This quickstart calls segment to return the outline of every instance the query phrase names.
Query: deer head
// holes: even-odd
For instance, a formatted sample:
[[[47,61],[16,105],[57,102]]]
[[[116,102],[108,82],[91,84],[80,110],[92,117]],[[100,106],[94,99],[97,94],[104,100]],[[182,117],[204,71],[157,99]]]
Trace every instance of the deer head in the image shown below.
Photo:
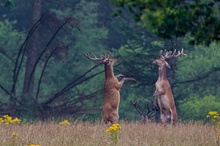
[[[112,54],[109,50],[108,58],[107,56],[104,52],[102,55],[101,53],[99,58],[94,54],[92,52],[93,56],[94,57],[89,56],[89,54],[88,53],[84,53],[85,56],[89,59],[95,61],[99,61],[99,64],[104,64],[105,68],[105,75],[106,79],[109,78],[115,77],[114,74],[113,69],[113,65],[116,61],[116,59],[115,58],[111,58],[112,56]]]
[[[100,64],[104,64],[113,66],[113,65],[116,61],[116,59],[115,58],[111,58],[112,56],[112,54],[109,50],[108,58],[107,55],[104,53],[99,55],[101,56],[99,58],[93,53],[92,52],[93,56],[92,58],[88,53],[84,53],[85,56],[89,59],[93,61],[99,61]]]
[[[166,67],[170,68],[170,66],[166,60],[169,59],[173,58],[177,58],[178,56],[185,55],[183,56],[187,55],[183,53],[183,49],[176,54],[176,49],[172,52],[173,51],[168,51],[164,50],[166,51],[161,50],[160,53],[160,58],[153,61],[153,63],[157,64],[159,67],[168,66]]]
[[[152,109],[151,111],[148,104],[147,109],[147,113],[143,112],[140,106],[136,100],[133,102],[132,103],[136,110],[140,113],[141,117],[141,122],[144,124],[150,123],[151,121],[151,119],[154,115],[154,113]]]

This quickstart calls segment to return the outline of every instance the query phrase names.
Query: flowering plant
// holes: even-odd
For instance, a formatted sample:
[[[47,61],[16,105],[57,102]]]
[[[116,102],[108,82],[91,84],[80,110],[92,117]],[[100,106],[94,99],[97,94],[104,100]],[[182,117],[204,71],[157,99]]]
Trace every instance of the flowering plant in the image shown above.
[[[216,124],[216,122],[217,124],[220,118],[219,113],[216,111],[212,111],[208,112],[208,113],[206,117],[208,120],[211,120],[211,122]]]
[[[16,118],[13,119],[12,117],[8,115],[4,115],[1,119],[0,117],[0,124],[4,123],[6,125],[17,123],[20,123],[22,121],[20,119]]]
[[[116,146],[118,141],[118,131],[122,129],[122,127],[118,124],[113,124],[113,125],[109,127],[106,131],[106,133],[110,133],[110,138],[114,146],[115,145]]]
[[[206,118],[212,122],[215,126],[215,130],[217,134],[218,139],[217,137],[218,140],[217,141],[218,145],[220,141],[220,117],[218,112],[216,111],[211,111],[207,114]]]
[[[58,124],[60,125],[70,125],[70,122],[67,120],[63,120],[63,121]]]

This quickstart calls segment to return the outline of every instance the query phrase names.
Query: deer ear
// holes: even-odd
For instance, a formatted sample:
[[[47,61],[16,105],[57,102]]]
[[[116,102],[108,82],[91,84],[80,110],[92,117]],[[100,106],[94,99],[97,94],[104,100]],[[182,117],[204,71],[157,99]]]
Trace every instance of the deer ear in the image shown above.
[[[169,68],[171,68],[167,61],[165,61],[166,66]]]

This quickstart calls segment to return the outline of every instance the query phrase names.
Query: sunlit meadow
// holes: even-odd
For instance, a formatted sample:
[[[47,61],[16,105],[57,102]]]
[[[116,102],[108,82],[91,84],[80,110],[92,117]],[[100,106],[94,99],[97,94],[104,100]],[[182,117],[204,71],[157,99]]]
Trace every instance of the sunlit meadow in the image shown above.
[[[7,122],[3,116],[0,126],[0,145],[3,146],[110,146],[114,145],[121,146],[214,146],[218,145],[218,141],[216,133],[215,125],[211,123],[206,124],[198,123],[179,123],[175,126],[168,125],[164,126],[160,124],[152,123],[147,125],[136,122],[130,122],[120,121],[119,124],[110,128],[109,126],[102,124],[98,122],[94,123],[86,122],[81,122],[72,120],[54,121],[41,122],[27,123],[22,123],[22,118],[20,123],[20,120],[15,118],[18,122],[6,124]],[[116,137],[111,138],[111,131],[117,131]],[[7,118],[9,119],[13,120],[13,118]]]

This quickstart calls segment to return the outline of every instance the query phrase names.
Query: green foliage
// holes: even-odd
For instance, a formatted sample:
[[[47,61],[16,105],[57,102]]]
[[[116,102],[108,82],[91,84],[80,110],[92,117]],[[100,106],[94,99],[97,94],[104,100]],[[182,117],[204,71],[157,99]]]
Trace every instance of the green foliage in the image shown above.
[[[14,7],[14,0],[2,0],[1,4],[6,7],[10,9]]]
[[[96,8],[98,7],[97,3],[81,1],[81,3],[77,4],[75,10],[67,9],[63,11],[55,10],[51,10],[56,13],[59,19],[66,18],[67,16],[72,18],[76,21],[76,25],[68,29],[69,33],[63,36],[59,36],[58,38],[60,42],[64,43],[65,46],[68,46],[68,54],[62,62],[58,64],[50,74],[52,77],[54,70],[59,77],[59,81],[62,86],[68,81],[78,77],[95,65],[93,64],[95,63],[87,59],[83,54],[86,52],[97,52],[99,53],[104,52],[105,47],[103,41],[106,37],[108,33],[107,29],[103,27],[98,27],[97,19],[98,19]],[[92,90],[86,90],[82,88],[90,88],[88,83],[87,86],[79,87],[80,91],[89,91],[83,93],[85,94]],[[63,68],[67,68],[64,71]],[[100,71],[100,67],[98,71]]]
[[[86,52],[104,52],[105,48],[104,41],[102,40],[106,39],[108,33],[107,29],[98,25],[98,16],[97,14],[98,4],[94,2],[89,2],[81,1],[72,9],[69,8],[64,10],[59,9],[55,10],[51,10],[56,16],[59,19],[55,22],[64,22],[66,18],[69,18],[68,24],[58,34],[53,41],[52,45],[47,48],[48,50],[41,59],[36,69],[35,74],[36,79],[34,93],[35,94],[39,84],[39,80],[43,67],[52,47],[60,47],[64,48],[66,52],[55,52],[53,56],[49,60],[42,78],[38,100],[34,95],[31,97],[27,95],[22,95],[22,88],[25,66],[21,65],[21,70],[16,91],[16,97],[18,100],[25,99],[30,102],[20,101],[19,104],[19,109],[17,113],[27,119],[41,117],[64,115],[70,111],[60,112],[62,109],[56,107],[61,107],[69,110],[76,115],[80,108],[81,112],[80,116],[84,115],[84,113],[93,115],[97,110],[101,110],[99,106],[103,100],[98,100],[103,96],[97,91],[103,89],[103,75],[94,75],[104,69],[100,67],[79,79],[84,73],[94,66],[94,62],[87,59],[83,54]],[[0,22],[0,42],[6,54],[0,54],[2,60],[0,64],[1,68],[5,68],[3,73],[1,73],[0,84],[10,92],[12,84],[13,78],[14,61],[15,61],[22,42],[25,35],[14,29],[13,26],[15,22],[9,21],[4,17],[5,21]],[[46,23],[42,22],[40,45],[39,54],[49,41],[51,36],[59,24],[50,25],[56,19],[53,14],[53,19],[46,20]],[[55,94],[60,92],[63,88],[72,83],[73,83],[65,92],[48,105],[44,106],[44,102],[53,97]],[[6,94],[1,93],[2,101],[9,103],[10,96],[5,96]],[[96,76],[86,81],[88,82],[82,84],[86,78],[92,75]],[[49,25],[50,27],[46,29],[44,27]],[[25,56],[23,61],[27,61]],[[98,107],[95,111],[93,107]],[[93,108],[91,112],[90,108]],[[9,56],[8,61],[7,56]]]
[[[0,67],[5,69],[1,72],[0,80],[0,84],[8,91],[10,91],[12,83],[13,70],[14,64],[15,66],[16,55],[19,48],[18,46],[21,45],[22,42],[24,38],[24,33],[22,32],[20,32],[14,28],[14,26],[16,23],[16,21],[9,21],[8,19],[4,19],[6,20],[0,21]],[[5,92],[0,93],[2,94],[4,98],[0,97],[3,101],[7,101],[10,99],[5,97]]]
[[[116,74],[122,74],[126,77],[132,77],[136,79],[136,82],[132,82],[126,81],[125,82],[120,92],[121,96],[121,100],[120,107],[119,111],[121,119],[132,120],[137,119],[135,120],[140,120],[140,115],[135,109],[131,102],[135,101],[136,99],[141,106],[143,111],[147,113],[147,106],[151,107],[152,96],[154,92],[154,84],[157,79],[158,68],[152,63],[155,58],[158,58],[158,51],[164,47],[164,41],[159,41],[155,39],[150,38],[149,34],[145,31],[133,28],[132,25],[128,25],[125,23],[121,23],[120,27],[122,30],[123,35],[125,35],[127,39],[125,43],[116,51],[116,56],[118,56],[117,61],[120,64],[114,68]]]
[[[190,98],[187,98],[180,102],[180,103],[179,107],[181,112],[179,114],[181,119],[188,120],[199,120],[201,121],[206,120],[205,118],[208,112],[211,111],[218,111],[219,113],[220,101],[217,97],[210,95],[211,96],[199,97],[195,96]]]
[[[213,42],[209,47],[199,46],[195,46],[194,51],[188,52],[186,58],[179,58],[178,63],[177,77],[176,81],[176,85],[174,89],[175,97],[177,103],[177,107],[183,120],[204,120],[204,117],[207,112],[213,110],[218,110],[219,104],[219,98],[220,94],[219,81],[220,79],[218,74],[220,70],[218,62],[219,61],[220,53],[219,46]]]
[[[27,118],[34,118],[42,116],[65,116],[70,115],[83,120],[96,120],[101,118],[101,110],[103,103],[104,66],[99,66],[81,78],[80,77],[96,64],[85,57],[82,53],[89,52],[98,55],[109,50],[113,51],[113,57],[117,57],[117,62],[114,66],[114,70],[115,74],[122,74],[126,77],[134,77],[138,82],[125,81],[125,82],[120,92],[121,96],[121,101],[119,110],[121,119],[133,120],[135,119],[139,120],[139,115],[131,103],[132,101],[137,100],[140,104],[144,112],[147,110],[147,103],[151,108],[152,96],[155,89],[154,85],[158,76],[158,70],[157,66],[151,63],[154,59],[159,57],[158,52],[162,49],[172,50],[173,48],[180,49],[179,46],[184,46],[187,57],[182,57],[178,58],[177,67],[177,71],[175,75],[175,84],[173,90],[178,111],[181,119],[186,120],[201,120],[207,110],[214,110],[211,108],[217,106],[219,102],[220,91],[219,84],[219,75],[220,67],[218,62],[220,55],[218,43],[209,43],[213,40],[218,40],[216,30],[219,30],[219,19],[215,19],[215,15],[219,12],[214,6],[211,1],[203,1],[178,2],[175,0],[168,1],[168,0],[157,1],[147,0],[142,1],[122,0],[114,0],[116,6],[127,9],[133,14],[133,19],[137,21],[138,26],[129,18],[125,15],[126,21],[118,17],[110,18],[110,14],[111,10],[105,10],[104,1],[93,2],[89,2],[85,0],[79,1],[62,0],[56,2],[64,5],[47,2],[42,3],[42,10],[49,12],[48,19],[40,24],[41,31],[39,52],[43,50],[53,34],[60,25],[68,18],[68,22],[55,37],[55,38],[40,61],[35,72],[35,93],[42,70],[49,53],[55,48],[61,48],[61,50],[57,50],[49,60],[42,79],[38,101],[33,97],[22,95],[23,78],[24,74],[26,57],[24,55],[24,60],[20,72],[16,90],[16,97],[19,101],[22,98],[30,101],[26,103],[18,102],[21,106],[19,114]],[[26,32],[28,32],[31,13],[31,3],[28,3],[25,0],[15,3],[16,7],[10,11],[6,9],[0,11],[2,14],[0,24],[0,68],[2,68],[0,75],[0,84],[10,92],[13,80],[13,76],[14,62]],[[210,44],[210,47],[198,46],[187,46],[180,43],[176,47],[173,42],[169,45],[168,41],[159,40],[153,36],[149,31],[165,38],[173,38],[175,36],[183,36],[187,35],[185,42],[192,41],[192,43]],[[1,89],[0,98],[1,102],[8,104],[1,104],[1,111],[9,104],[10,97]],[[67,90],[48,105],[45,106],[43,103],[54,96],[71,83],[73,83]],[[120,8],[118,13],[123,15],[124,11]],[[210,103],[206,108],[205,101]],[[147,32],[145,28],[150,29]],[[94,75],[94,77],[86,78]],[[193,114],[194,110],[197,114]]]
[[[188,2],[175,0],[170,1],[170,0],[154,1],[150,0],[139,1],[127,0],[126,1],[122,0],[112,0],[112,3],[119,8],[120,12],[122,8],[126,8],[130,11],[132,15],[134,20],[141,26],[150,29],[154,33],[160,37],[167,38],[171,38],[174,36],[178,37],[182,37],[188,34],[192,35],[193,37],[190,43],[195,44],[202,44],[209,45],[213,41],[219,41],[219,35],[218,31],[220,27],[220,22],[218,18],[219,10],[218,4],[212,1],[200,0],[196,0]]]
[[[182,98],[189,97],[192,95],[196,94],[200,97],[201,96],[209,95],[220,96],[219,88],[218,84],[220,79],[218,75],[220,70],[219,67],[220,67],[218,63],[219,61],[220,53],[219,46],[214,43],[209,47],[199,46],[195,46],[194,51],[188,52],[187,53],[188,55],[184,58],[179,58],[178,63],[179,68],[177,71],[177,82],[176,82],[179,89],[179,90],[176,90],[176,93],[180,93],[181,99]],[[184,94],[181,93],[180,92],[181,89],[184,89]]]

